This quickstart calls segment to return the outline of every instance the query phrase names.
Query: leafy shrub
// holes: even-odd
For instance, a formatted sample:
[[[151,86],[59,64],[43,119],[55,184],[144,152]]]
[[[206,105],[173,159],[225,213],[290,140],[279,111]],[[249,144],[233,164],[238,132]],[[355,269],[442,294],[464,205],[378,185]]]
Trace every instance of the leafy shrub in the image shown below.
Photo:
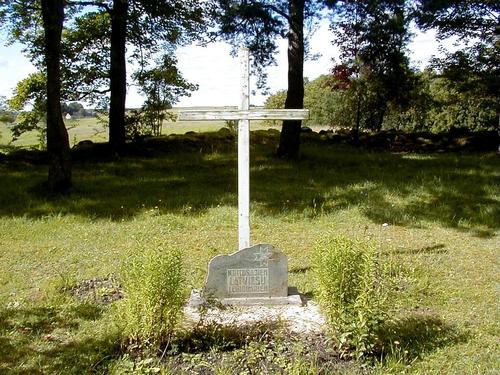
[[[140,341],[149,344],[160,344],[172,334],[181,314],[185,295],[184,290],[184,279],[182,267],[182,258],[180,250],[167,247],[168,246],[142,249],[127,259],[123,267],[122,276],[124,298],[118,307],[120,319],[124,327],[124,334],[133,341]]]
[[[156,107],[150,104],[143,106],[140,110],[134,109],[128,111],[125,115],[125,130],[127,139],[135,140],[147,136],[161,136],[163,120],[176,121],[176,116],[172,113],[165,110],[165,109]]]
[[[327,322],[338,345],[344,354],[353,352],[358,358],[374,352],[378,343],[377,332],[381,324],[387,317],[385,306],[387,290],[378,262],[374,244],[351,240],[342,236],[331,236],[316,245],[314,260],[315,271],[319,302],[326,316]]]

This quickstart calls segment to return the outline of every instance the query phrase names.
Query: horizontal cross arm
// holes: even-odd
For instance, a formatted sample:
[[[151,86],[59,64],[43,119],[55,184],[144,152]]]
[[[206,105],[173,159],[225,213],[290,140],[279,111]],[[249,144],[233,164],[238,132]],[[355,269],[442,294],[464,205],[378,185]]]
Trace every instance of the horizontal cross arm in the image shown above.
[[[307,119],[309,116],[309,110],[305,109],[262,109],[240,110],[189,110],[178,112],[178,120],[183,121],[214,120],[298,120]]]

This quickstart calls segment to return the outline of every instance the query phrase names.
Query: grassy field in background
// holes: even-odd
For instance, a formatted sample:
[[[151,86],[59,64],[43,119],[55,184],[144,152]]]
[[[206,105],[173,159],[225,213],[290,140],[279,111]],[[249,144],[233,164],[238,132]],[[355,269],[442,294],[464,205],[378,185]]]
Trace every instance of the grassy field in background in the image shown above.
[[[108,132],[107,123],[99,120],[98,118],[82,118],[78,119],[64,120],[68,131],[69,139],[71,147],[84,140],[90,140],[94,142],[106,142],[108,139]],[[174,121],[164,121],[162,129],[162,135],[179,134],[183,134],[190,131],[199,132],[209,132],[216,131],[227,126],[226,121]],[[18,140],[12,141],[12,136],[6,124],[0,122],[0,147],[8,145],[25,148],[36,147],[40,144],[39,133],[35,131],[28,132],[20,136]],[[271,128],[280,129],[278,126],[272,126],[260,121],[251,121],[251,130],[259,130]],[[177,113],[180,109],[171,109],[172,113]],[[217,109],[217,107],[208,107],[204,109]]]
[[[498,221],[500,209],[498,155],[494,153],[395,154],[357,149],[347,145],[304,143],[302,160],[294,164],[272,156],[278,140],[276,135],[253,132],[251,151],[251,223],[253,243],[268,242],[284,251],[289,259],[289,284],[314,299],[315,287],[311,274],[311,253],[317,241],[336,232],[355,238],[375,241],[384,262],[391,265],[398,286],[394,293],[392,313],[400,322],[392,327],[394,354],[367,366],[354,362],[343,362],[338,373],[495,374],[500,373],[498,289],[499,281]],[[51,373],[133,373],[119,370],[129,365],[134,360],[122,352],[119,345],[119,335],[112,321],[113,306],[79,301],[67,291],[82,281],[112,275],[118,278],[124,256],[147,246],[167,244],[183,249],[189,289],[202,287],[208,261],[217,254],[234,252],[237,246],[237,167],[235,142],[215,133],[186,136],[186,143],[155,143],[155,151],[145,156],[126,156],[119,159],[82,159],[74,164],[74,189],[70,195],[58,198],[45,196],[38,186],[46,178],[47,166],[14,161],[0,164],[2,179],[0,191],[0,373],[26,374]],[[321,372],[321,362],[311,362],[299,356],[303,374]],[[144,372],[167,365],[169,355],[161,362],[144,362]],[[193,370],[201,366],[200,354],[184,353],[182,358],[193,361]],[[242,348],[243,358],[254,358],[256,342]],[[231,374],[231,368],[222,361],[217,372]],[[223,124],[212,124],[215,131]]]
[[[108,139],[108,129],[106,124],[101,122],[96,118],[83,118],[72,120],[64,120],[68,129],[68,133],[71,147],[79,142],[85,140],[90,140],[94,142],[106,142]],[[225,122],[221,121],[193,122],[169,122],[165,121],[162,130],[162,134],[166,135],[173,134],[183,134],[189,131],[215,131],[225,126]],[[17,140],[10,144],[17,147],[36,147],[40,144],[38,132],[33,131],[24,134]],[[5,145],[10,143],[12,139],[10,132],[5,124],[0,123],[0,145]]]

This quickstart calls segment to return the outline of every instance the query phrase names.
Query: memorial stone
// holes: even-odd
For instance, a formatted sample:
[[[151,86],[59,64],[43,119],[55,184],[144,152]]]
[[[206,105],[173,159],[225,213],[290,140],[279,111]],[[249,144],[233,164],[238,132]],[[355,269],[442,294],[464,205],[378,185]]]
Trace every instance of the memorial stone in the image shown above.
[[[204,294],[220,301],[224,304],[301,304],[299,295],[290,298],[288,294],[288,263],[286,255],[269,244],[259,244],[239,251],[230,255],[218,255],[211,260],[208,267],[208,272]]]

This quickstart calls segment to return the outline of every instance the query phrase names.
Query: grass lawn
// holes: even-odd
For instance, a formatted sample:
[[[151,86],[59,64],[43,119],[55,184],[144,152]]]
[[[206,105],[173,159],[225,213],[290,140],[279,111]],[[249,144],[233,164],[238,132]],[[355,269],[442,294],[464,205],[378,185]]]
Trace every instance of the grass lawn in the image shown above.
[[[218,351],[220,344],[199,352],[168,354],[162,359],[135,357],[122,349],[120,334],[113,320],[113,305],[81,301],[67,291],[82,281],[119,275],[123,258],[148,246],[175,246],[183,249],[188,289],[202,287],[209,259],[217,254],[235,252],[237,245],[237,166],[235,141],[216,133],[165,138],[151,143],[147,151],[117,159],[80,158],[74,163],[74,188],[70,196],[46,197],[38,186],[46,178],[47,166],[18,161],[0,163],[0,373],[20,374],[145,373],[165,371],[179,358],[193,364],[185,373],[256,373],[266,372],[253,363],[274,363],[277,370],[298,374],[333,373],[500,374],[498,289],[499,281],[498,221],[500,205],[498,155],[494,153],[395,154],[358,149],[343,144],[304,142],[301,160],[295,164],[273,157],[278,138],[274,133],[253,132],[251,148],[251,226],[253,243],[267,242],[284,251],[289,259],[289,284],[314,299],[315,286],[310,265],[315,242],[336,232],[358,239],[375,241],[385,263],[390,264],[397,286],[393,294],[391,314],[399,319],[390,327],[392,354],[367,364],[341,360],[334,366],[323,363],[320,358],[297,349],[292,356],[279,355],[292,350],[274,342],[274,358],[269,352],[269,343],[261,338],[246,342],[238,347]],[[211,365],[206,352],[220,360]]]

